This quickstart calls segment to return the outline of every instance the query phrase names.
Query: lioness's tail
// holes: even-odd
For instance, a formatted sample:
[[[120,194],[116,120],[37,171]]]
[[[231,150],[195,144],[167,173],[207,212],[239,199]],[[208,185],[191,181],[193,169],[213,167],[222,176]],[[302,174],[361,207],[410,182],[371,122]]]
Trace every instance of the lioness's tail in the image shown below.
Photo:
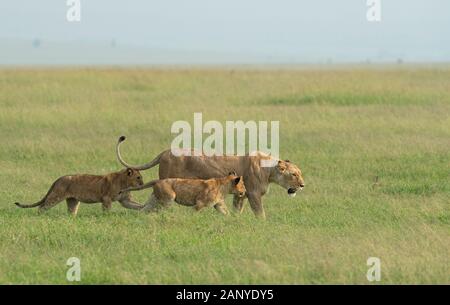
[[[14,204],[19,207],[22,208],[31,208],[39,206],[43,204],[46,200],[49,195],[53,190],[55,186],[59,179],[57,179],[52,185],[46,195],[39,201],[35,203],[27,205],[28,204],[22,204],[18,202],[15,202]]]
[[[137,166],[131,165],[124,161],[121,155],[120,150],[120,146],[123,141],[125,141],[126,137],[125,136],[120,136],[116,145],[116,155],[120,163],[126,167],[131,168],[138,170],[145,170],[153,167],[159,164],[161,156],[165,151],[161,153],[151,161],[148,163],[141,165]]]

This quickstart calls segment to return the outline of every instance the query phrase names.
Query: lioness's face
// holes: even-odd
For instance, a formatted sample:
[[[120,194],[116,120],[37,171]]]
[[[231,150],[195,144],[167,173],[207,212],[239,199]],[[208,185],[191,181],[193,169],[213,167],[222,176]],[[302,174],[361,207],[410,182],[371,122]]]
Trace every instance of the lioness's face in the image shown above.
[[[243,180],[242,176],[239,176],[233,175],[229,177],[233,180],[231,181],[232,187],[232,194],[233,194],[239,197],[244,197],[246,192],[246,189]]]
[[[139,171],[135,169],[129,168],[126,169],[127,181],[128,187],[135,187],[143,185],[143,179]]]
[[[275,173],[274,178],[275,182],[286,189],[289,196],[295,196],[298,190],[302,190],[305,185],[303,177],[301,172],[299,168],[288,160],[280,160],[275,167]]]

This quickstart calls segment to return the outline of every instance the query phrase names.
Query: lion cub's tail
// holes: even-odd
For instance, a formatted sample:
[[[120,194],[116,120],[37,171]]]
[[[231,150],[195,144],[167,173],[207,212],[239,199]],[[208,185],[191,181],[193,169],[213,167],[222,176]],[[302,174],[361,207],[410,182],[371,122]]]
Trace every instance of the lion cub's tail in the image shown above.
[[[42,200],[33,204],[25,205],[27,204],[22,204],[18,202],[15,202],[14,204],[19,207],[22,208],[31,208],[39,206],[46,200],[44,199],[42,199]]]
[[[15,202],[14,204],[19,207],[22,208],[31,208],[39,206],[43,204],[46,200],[49,195],[53,190],[55,186],[55,184],[61,179],[57,179],[52,185],[46,195],[39,201],[35,203],[27,205],[28,204],[22,204],[18,202]]]
[[[126,189],[126,191],[135,191],[144,189],[153,187],[158,181],[161,181],[157,179],[155,180],[151,180],[153,181],[147,182],[147,183],[137,187],[134,187]]]

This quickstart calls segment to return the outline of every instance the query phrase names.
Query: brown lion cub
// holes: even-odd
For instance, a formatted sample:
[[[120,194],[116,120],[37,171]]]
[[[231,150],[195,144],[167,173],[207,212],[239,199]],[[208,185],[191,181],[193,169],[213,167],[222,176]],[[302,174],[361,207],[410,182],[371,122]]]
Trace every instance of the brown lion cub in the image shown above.
[[[124,190],[125,192],[138,190],[153,187],[153,193],[142,210],[147,212],[152,211],[156,211],[163,207],[167,207],[172,200],[179,204],[187,206],[193,206],[198,211],[205,207],[214,206],[217,211],[227,216],[228,212],[225,202],[225,196],[228,194],[233,194],[239,197],[243,197],[246,191],[242,177],[238,176],[234,173],[230,173],[228,176],[221,178],[215,178],[206,180],[200,179],[192,179],[170,178],[159,180],[153,180],[141,186],[129,188]]]
[[[105,175],[93,175],[83,174],[62,176],[55,181],[43,199],[33,204],[27,205],[21,204],[16,202],[15,204],[22,208],[30,208],[39,206],[39,212],[47,210],[53,207],[65,199],[70,213],[75,216],[78,210],[79,202],[88,203],[96,203],[101,202],[104,210],[110,210],[113,201],[119,201],[124,208],[140,210],[143,206],[131,200],[131,195],[127,192],[120,192],[125,188],[139,186],[143,184],[142,176],[138,170],[128,168],[123,170]]]

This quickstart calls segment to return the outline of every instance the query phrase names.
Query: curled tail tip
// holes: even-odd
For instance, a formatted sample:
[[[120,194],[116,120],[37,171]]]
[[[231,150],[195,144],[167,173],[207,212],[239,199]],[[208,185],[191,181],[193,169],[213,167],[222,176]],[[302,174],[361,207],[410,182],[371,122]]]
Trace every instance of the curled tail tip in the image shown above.
[[[123,136],[120,136],[118,141],[119,143],[125,141],[126,137],[122,135]]]

